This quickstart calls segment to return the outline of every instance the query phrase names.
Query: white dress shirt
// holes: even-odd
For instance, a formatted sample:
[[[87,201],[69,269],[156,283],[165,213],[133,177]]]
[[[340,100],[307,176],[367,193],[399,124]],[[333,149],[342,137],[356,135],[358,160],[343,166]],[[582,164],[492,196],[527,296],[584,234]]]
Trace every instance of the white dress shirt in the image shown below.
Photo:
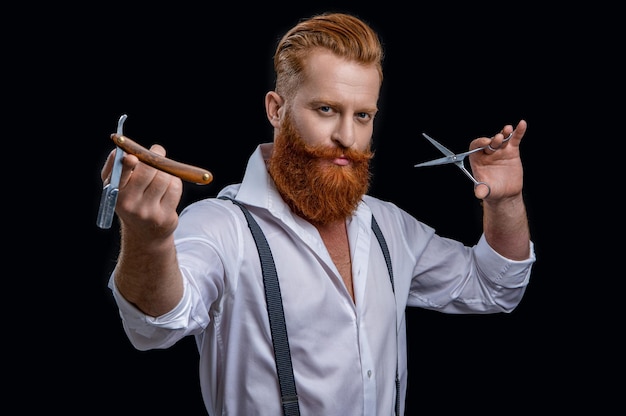
[[[347,225],[352,261],[354,303],[315,226],[292,214],[279,195],[266,169],[265,160],[272,146],[261,144],[250,158],[242,183],[224,188],[220,193],[237,199],[249,208],[264,232],[273,254],[279,279],[301,416],[394,415],[396,364],[399,369],[401,384],[401,415],[404,411],[407,377],[405,307],[412,306],[452,313],[485,313],[510,312],[518,305],[524,293],[535,257],[532,242],[530,258],[524,261],[510,261],[491,250],[483,235],[473,248],[439,236],[432,229],[391,203],[365,196]],[[175,237],[178,260],[184,279],[184,294],[179,304],[169,313],[155,318],[144,315],[119,294],[111,277],[109,284],[119,308],[126,334],[137,349],[167,348],[189,334],[195,337],[199,351],[199,373],[204,402],[210,415],[282,415],[279,390],[258,252],[242,211],[230,201],[210,198],[191,204],[183,210]],[[381,247],[371,229],[372,213],[380,226],[390,251],[394,275],[395,297]]]

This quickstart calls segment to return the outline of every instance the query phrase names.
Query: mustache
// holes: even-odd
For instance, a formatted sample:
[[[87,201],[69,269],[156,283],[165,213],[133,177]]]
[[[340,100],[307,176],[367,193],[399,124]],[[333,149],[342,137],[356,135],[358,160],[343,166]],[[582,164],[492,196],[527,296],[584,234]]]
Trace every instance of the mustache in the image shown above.
[[[315,146],[305,145],[304,148],[305,153],[311,157],[316,158],[332,159],[342,157],[356,163],[360,163],[370,161],[374,156],[374,152],[369,147],[364,151],[359,151],[353,148],[331,147],[320,145]]]

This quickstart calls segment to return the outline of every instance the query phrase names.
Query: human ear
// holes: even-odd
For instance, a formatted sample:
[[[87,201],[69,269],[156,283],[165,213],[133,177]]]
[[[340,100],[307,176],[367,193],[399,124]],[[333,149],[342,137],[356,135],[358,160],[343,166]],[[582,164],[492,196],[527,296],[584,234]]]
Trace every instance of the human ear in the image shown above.
[[[275,91],[271,91],[266,94],[265,99],[265,103],[266,115],[270,123],[274,128],[278,128],[280,126],[281,110],[285,101]]]

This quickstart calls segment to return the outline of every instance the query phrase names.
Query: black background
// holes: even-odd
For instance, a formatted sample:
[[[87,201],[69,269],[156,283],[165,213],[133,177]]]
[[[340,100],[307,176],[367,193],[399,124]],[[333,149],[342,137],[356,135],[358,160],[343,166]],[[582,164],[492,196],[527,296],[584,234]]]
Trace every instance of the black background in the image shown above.
[[[205,186],[186,184],[181,207],[197,199],[213,196],[225,185],[240,181],[247,159],[258,143],[271,140],[272,130],[264,115],[263,95],[273,87],[272,54],[280,35],[300,19],[322,11],[347,11],[359,15],[379,31],[386,51],[384,82],[375,129],[374,181],[370,194],[393,201],[442,234],[474,245],[480,234],[481,211],[470,181],[454,166],[414,169],[415,164],[441,155],[420,135],[424,131],[456,151],[465,151],[472,138],[490,135],[524,118],[529,124],[521,149],[525,170],[525,197],[538,259],[524,300],[511,315],[451,316],[420,310],[407,309],[409,348],[408,415],[473,411],[485,414],[601,408],[611,396],[598,373],[616,370],[616,362],[592,351],[610,351],[612,337],[589,311],[606,308],[606,287],[587,288],[586,278],[604,279],[600,269],[585,265],[588,247],[580,242],[587,206],[576,192],[582,172],[571,173],[571,159],[560,160],[573,143],[582,143],[585,134],[582,124],[599,81],[589,82],[581,68],[603,54],[589,38],[595,18],[585,10],[551,10],[508,1],[506,5],[450,4],[375,4],[340,2],[196,5],[166,3],[132,7],[111,2],[68,7],[50,5],[21,11],[13,16],[25,24],[7,43],[16,54],[15,77],[7,79],[7,87],[17,94],[12,107],[29,120],[15,124],[23,135],[36,137],[43,151],[38,152],[49,165],[46,186],[39,186],[41,171],[20,185],[20,191],[37,196],[36,210],[48,214],[32,228],[43,240],[21,242],[14,249],[31,254],[33,273],[19,299],[27,299],[33,283],[43,296],[24,328],[34,340],[15,349],[26,354],[13,378],[13,389],[27,391],[32,400],[20,401],[21,407],[84,413],[98,412],[205,415],[198,384],[197,354],[193,339],[185,339],[166,351],[135,351],[124,335],[107,283],[119,246],[116,219],[111,230],[100,230],[95,223],[101,191],[100,169],[113,145],[109,138],[121,114],[128,114],[124,133],[144,146],[161,143],[173,159],[204,167],[214,174],[214,182]]]

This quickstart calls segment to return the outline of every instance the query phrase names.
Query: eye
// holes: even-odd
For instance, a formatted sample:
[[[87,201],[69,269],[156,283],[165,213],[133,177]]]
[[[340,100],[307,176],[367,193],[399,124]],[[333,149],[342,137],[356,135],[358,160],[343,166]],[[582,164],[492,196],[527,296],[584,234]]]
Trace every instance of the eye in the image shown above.
[[[357,112],[356,115],[357,119],[361,120],[359,121],[365,122],[369,121],[373,119],[373,114],[371,114],[367,112]]]
[[[326,113],[330,113],[332,110],[333,109],[329,106],[321,106],[317,109],[321,112]]]

